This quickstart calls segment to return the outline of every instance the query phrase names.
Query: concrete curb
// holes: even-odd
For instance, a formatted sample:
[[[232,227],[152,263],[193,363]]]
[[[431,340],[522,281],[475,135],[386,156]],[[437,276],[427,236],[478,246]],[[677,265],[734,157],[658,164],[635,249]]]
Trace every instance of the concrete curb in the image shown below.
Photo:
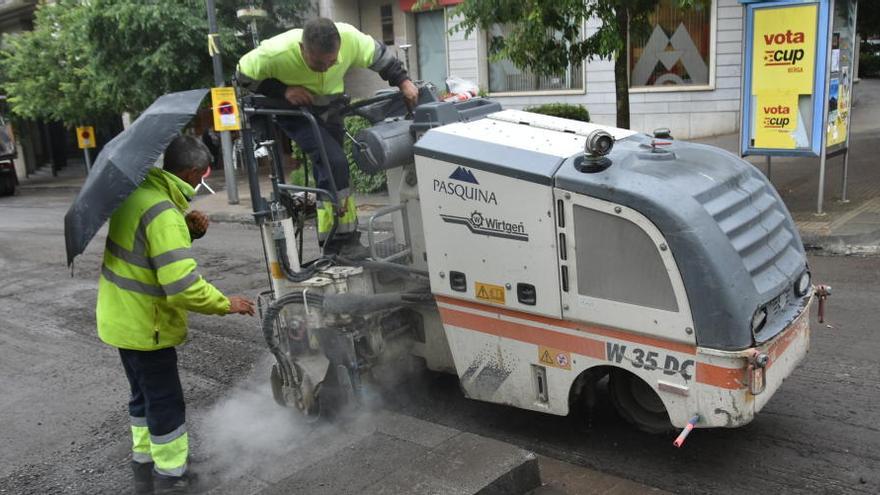
[[[522,462],[494,481],[488,486],[477,492],[477,495],[520,495],[529,493],[542,486],[538,458],[534,453],[528,452]]]
[[[838,255],[871,255],[880,254],[880,229],[868,233],[851,235],[828,235],[824,236],[816,235],[806,235],[802,234],[802,240],[806,250],[815,252],[818,251],[824,253]]]

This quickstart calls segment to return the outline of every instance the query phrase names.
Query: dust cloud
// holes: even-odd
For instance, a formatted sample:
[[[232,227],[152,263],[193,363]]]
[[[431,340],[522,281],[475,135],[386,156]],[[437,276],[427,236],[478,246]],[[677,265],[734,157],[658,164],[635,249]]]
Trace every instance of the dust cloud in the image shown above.
[[[217,402],[205,415],[202,421],[195,456],[206,459],[200,471],[209,476],[225,481],[248,474],[260,477],[271,471],[282,469],[295,470],[299,448],[313,441],[313,437],[330,433],[335,427],[325,422],[310,421],[295,410],[280,406],[273,401],[268,377],[272,358],[267,358],[249,377],[232,389],[228,395]]]

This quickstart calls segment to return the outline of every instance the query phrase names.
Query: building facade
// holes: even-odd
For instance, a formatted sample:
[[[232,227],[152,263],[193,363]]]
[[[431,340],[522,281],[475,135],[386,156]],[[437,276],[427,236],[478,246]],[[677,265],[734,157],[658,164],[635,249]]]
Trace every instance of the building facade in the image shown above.
[[[739,124],[743,10],[736,0],[696,0],[692,9],[679,9],[676,0],[661,0],[657,10],[651,15],[648,31],[630,35],[627,52],[630,82],[631,128],[646,132],[663,127],[669,128],[676,138],[693,138],[738,132]],[[435,7],[414,12],[415,0],[321,0],[318,4],[319,15],[352,24],[398,50],[400,58],[407,58],[411,73],[418,78],[431,81],[444,90],[446,77],[456,76],[476,83],[482,91],[509,108],[521,108],[553,102],[580,104],[587,107],[594,122],[614,125],[616,118],[616,103],[614,61],[597,59],[571,66],[563,73],[553,77],[539,77],[518,69],[508,61],[491,59],[488,55],[489,37],[506,34],[501,26],[487,32],[477,31],[468,36],[454,29],[459,21],[454,8],[462,0],[444,0],[427,2]],[[359,88],[354,94],[361,97],[385,85],[374,75],[358,71],[350,76],[348,88]],[[586,22],[585,35],[589,36],[599,27],[598,19]]]

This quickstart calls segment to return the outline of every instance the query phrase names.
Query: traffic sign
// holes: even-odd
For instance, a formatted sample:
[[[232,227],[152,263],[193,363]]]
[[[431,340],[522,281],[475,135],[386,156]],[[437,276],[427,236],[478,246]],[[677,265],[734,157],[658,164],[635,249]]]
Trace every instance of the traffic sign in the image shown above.
[[[77,127],[76,130],[78,146],[81,149],[96,148],[96,141],[94,127],[92,126],[83,126],[81,127]]]
[[[228,131],[241,130],[240,119],[234,88],[229,87],[211,88],[213,114],[214,116],[214,127],[216,131]]]

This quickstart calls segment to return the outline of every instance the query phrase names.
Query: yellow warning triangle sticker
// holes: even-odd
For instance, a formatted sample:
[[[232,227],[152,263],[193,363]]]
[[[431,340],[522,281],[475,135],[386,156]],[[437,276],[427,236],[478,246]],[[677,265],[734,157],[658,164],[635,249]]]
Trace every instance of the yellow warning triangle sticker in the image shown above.
[[[554,365],[556,364],[551,356],[549,351],[545,350],[543,354],[541,355],[540,360],[541,362],[549,364]]]

